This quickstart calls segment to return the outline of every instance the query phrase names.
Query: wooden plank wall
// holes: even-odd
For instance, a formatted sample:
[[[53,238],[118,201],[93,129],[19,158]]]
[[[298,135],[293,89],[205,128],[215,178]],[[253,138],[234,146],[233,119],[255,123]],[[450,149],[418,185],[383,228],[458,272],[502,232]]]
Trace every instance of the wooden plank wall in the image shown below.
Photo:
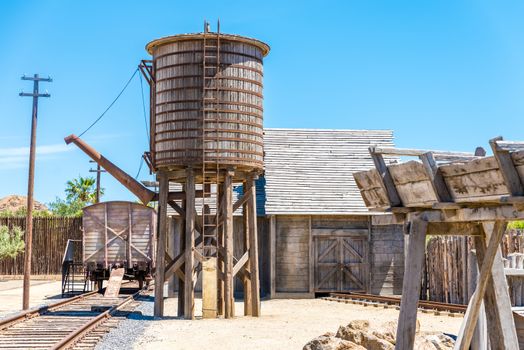
[[[467,304],[469,300],[468,295],[468,290],[473,287],[468,285],[468,280],[467,271],[474,262],[472,262],[468,253],[473,247],[472,239],[467,237],[447,236],[434,236],[427,242],[426,249],[426,264],[422,283],[421,298],[427,300],[463,304]],[[504,236],[501,247],[503,258],[514,253],[524,253],[524,230],[508,230]],[[512,305],[520,305],[524,302],[522,294],[516,291],[523,289],[521,279],[509,277],[508,280]]]
[[[402,225],[372,225],[370,243],[370,257],[371,261],[370,286],[370,293],[382,295],[400,295],[402,292],[402,287],[404,268],[404,234]]]
[[[310,293],[310,263],[309,259],[310,253],[310,237],[309,216],[276,216],[276,239],[275,266],[275,293]]]
[[[81,226],[82,218],[53,217],[51,218],[34,218],[33,223],[34,231],[33,236],[32,259],[32,275],[56,275],[61,274],[63,256],[66,245],[68,239],[73,239],[82,240],[82,235]],[[0,261],[0,275],[19,275],[23,274],[23,261],[24,255],[20,254],[17,258]],[[25,230],[25,218],[19,217],[13,218],[0,218],[0,225],[6,225],[10,227],[18,226]],[[81,260],[81,256],[76,257]]]

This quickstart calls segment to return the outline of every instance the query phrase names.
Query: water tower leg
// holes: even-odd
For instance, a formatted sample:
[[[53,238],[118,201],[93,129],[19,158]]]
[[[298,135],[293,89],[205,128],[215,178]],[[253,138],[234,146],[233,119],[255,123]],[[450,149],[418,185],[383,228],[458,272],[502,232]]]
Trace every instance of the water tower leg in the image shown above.
[[[224,232],[223,227],[221,224],[218,228],[218,235],[217,233],[219,251],[217,255],[218,256],[217,269],[217,307],[217,314],[223,316],[225,313],[224,290],[224,257],[222,252],[226,251],[225,250],[224,243]],[[222,203],[223,197],[223,190],[222,186],[218,186],[217,191],[218,195],[218,199],[217,203]],[[217,205],[218,210],[222,210],[222,208],[219,208],[219,205]]]
[[[185,289],[184,294],[184,317],[187,319],[194,319],[194,256],[195,220],[195,178],[193,168],[188,168],[186,172],[186,186],[185,190],[186,194],[185,243],[185,280],[184,285]]]
[[[224,228],[224,244],[225,248],[224,265],[224,275],[225,283],[224,281],[225,318],[230,318],[234,317],[234,305],[233,282],[233,223],[232,180],[233,172],[229,170],[225,173],[225,179],[223,185],[224,188],[223,193],[224,197],[223,216],[224,220],[223,224]]]
[[[178,279],[178,302],[177,313],[178,317],[183,317],[185,310],[184,303],[185,305],[185,281],[181,278],[177,277]],[[185,217],[181,217],[181,227],[180,231],[179,240],[180,253],[185,252],[185,236],[186,224]],[[183,199],[181,205],[185,212],[187,210],[186,201],[187,200]],[[186,271],[185,270],[184,264],[181,268],[182,271]],[[184,186],[184,192],[185,190],[185,184]]]
[[[168,227],[167,220],[167,207],[169,188],[169,180],[167,174],[162,171],[158,173],[159,189],[158,218],[157,243],[155,282],[155,292],[154,315],[156,317],[163,317],[164,311],[164,291],[165,269],[166,236]]]
[[[249,233],[248,237],[249,239],[249,261],[251,292],[251,315],[256,317],[260,316],[260,303],[258,259],[257,223],[256,194],[256,186],[255,181],[257,177],[255,174],[251,174],[248,179],[247,186],[251,191],[251,195],[247,202],[248,225]]]
[[[244,270],[244,274],[242,277],[243,282],[244,302],[244,315],[248,316],[252,316],[252,292],[251,287],[250,274],[251,270],[250,270],[249,261],[245,266]],[[244,247],[243,251],[249,254],[250,246],[250,240],[249,235],[250,231],[249,220],[249,208],[247,203],[243,203],[243,239]],[[247,181],[244,181],[243,184],[244,194],[248,193],[250,189]]]

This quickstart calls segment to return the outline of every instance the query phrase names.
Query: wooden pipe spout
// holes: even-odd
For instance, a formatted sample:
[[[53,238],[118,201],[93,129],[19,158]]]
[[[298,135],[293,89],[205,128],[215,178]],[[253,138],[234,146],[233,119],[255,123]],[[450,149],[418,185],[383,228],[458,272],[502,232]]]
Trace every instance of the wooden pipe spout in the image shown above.
[[[94,161],[115,178],[131,192],[138,197],[143,204],[146,205],[156,197],[156,193],[148,189],[132,177],[110,161],[81,139],[72,133],[63,140],[68,144],[73,143],[85,153]]]

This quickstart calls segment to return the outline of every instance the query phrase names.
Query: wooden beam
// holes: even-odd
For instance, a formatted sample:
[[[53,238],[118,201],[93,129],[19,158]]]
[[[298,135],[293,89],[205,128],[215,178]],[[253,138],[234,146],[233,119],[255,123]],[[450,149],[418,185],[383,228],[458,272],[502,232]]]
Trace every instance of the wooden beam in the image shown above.
[[[244,193],[241,198],[240,198],[234,203],[233,208],[233,212],[234,212],[240,208],[242,206],[250,199],[253,192],[249,189],[246,190],[245,185],[244,188]]]
[[[185,216],[185,210],[176,203],[175,201],[171,200],[167,202],[183,219]]]
[[[256,317],[260,316],[260,291],[259,270],[258,243],[257,220],[256,195],[256,185],[255,181],[256,177],[254,175],[250,175],[247,181],[247,185],[250,189],[251,195],[246,203],[247,204],[246,208],[248,213],[249,229],[249,236],[248,234],[249,242],[249,265],[251,289],[252,297],[251,296],[252,310],[252,316]]]
[[[191,167],[186,170],[186,206],[185,210],[186,214],[185,237],[185,280],[184,284],[185,288],[184,295],[185,300],[184,307],[184,317],[187,319],[194,319],[194,283],[193,279],[194,269],[194,254],[195,220],[195,178],[194,171]]]
[[[406,261],[407,263],[404,268],[404,274],[401,303],[396,339],[395,350],[413,350],[415,337],[417,316],[418,302],[420,294],[422,271],[425,253],[425,239],[428,226],[427,222],[420,220],[415,220],[411,223]]]
[[[491,350],[518,349],[519,347],[518,342],[511,305],[506,277],[504,273],[503,261],[500,245],[497,250],[487,285],[484,300],[491,347]],[[484,260],[486,247],[484,237],[475,237],[475,246],[479,268]],[[490,238],[495,229],[494,223],[483,223],[483,228],[487,239]],[[506,225],[501,225],[496,228],[505,232]]]
[[[185,310],[185,274],[181,271],[185,271],[185,267],[182,262],[179,268],[174,271],[178,271],[177,275],[179,276],[178,283],[178,304],[177,313],[178,317],[183,317]],[[184,212],[184,215],[181,215],[181,221],[182,219],[179,241],[180,250],[180,254],[185,254],[186,234],[186,213],[187,203],[184,197],[181,203],[181,208]],[[183,186],[185,191],[185,183]]]
[[[507,204],[505,205],[501,205],[485,207],[459,208],[455,211],[455,215],[449,216],[445,216],[441,211],[435,210],[420,211],[415,215],[424,220],[431,222],[457,222],[492,221],[502,220],[509,221],[513,221],[524,220],[524,211],[518,210],[511,204]]]
[[[502,141],[502,137],[497,137],[489,141],[491,147],[496,160],[498,164],[503,177],[507,188],[509,192],[512,196],[524,196],[524,186],[516,169],[509,152],[497,147],[497,142]]]
[[[374,152],[378,154],[382,154],[400,156],[412,156],[417,157],[423,154],[430,152],[434,154],[435,158],[439,161],[449,161],[466,160],[470,160],[479,158],[472,153],[466,152],[455,152],[434,150],[432,151],[428,150],[414,149],[401,148],[385,147],[374,147]]]
[[[242,271],[241,270],[245,265],[248,261],[249,257],[249,253],[247,252],[246,251],[233,267],[233,276],[236,276],[238,272]]]
[[[387,193],[391,208],[392,207],[400,206],[402,204],[399,196],[390,173],[384,160],[382,154],[377,153],[375,147],[370,147],[369,150],[370,153],[376,168],[378,172],[381,177],[382,181]]]
[[[167,226],[167,194],[169,190],[169,180],[165,172],[159,171],[158,176],[160,194],[158,206],[158,219],[157,242],[156,262],[155,283],[155,292],[154,315],[156,317],[163,317],[164,311],[164,285],[165,277],[164,273],[165,267],[166,237],[168,227]]]
[[[232,182],[232,173],[228,170],[225,175],[225,179],[223,185],[224,191],[223,189],[224,200],[223,213],[224,221],[223,225],[224,229],[224,245],[225,249],[224,264],[224,273],[225,277],[224,286],[225,318],[230,318],[234,317],[234,308],[233,271],[233,223]]]
[[[474,294],[469,303],[466,315],[463,322],[457,339],[455,343],[455,350],[467,350],[469,349],[472,338],[479,315],[480,309],[485,293],[491,273],[494,260],[497,254],[504,231],[505,224],[501,221],[497,221],[495,224],[492,235],[489,239],[489,244],[484,256],[478,279],[477,287]]]
[[[242,203],[243,205],[243,215],[242,219],[243,223],[243,238],[244,252],[246,252],[237,263],[234,268],[233,275],[236,275],[240,270],[240,268],[236,269],[237,266],[241,267],[245,265],[249,258],[250,241],[249,238],[249,213],[246,202],[248,192],[251,196],[250,188],[248,186],[247,181],[243,181],[244,196],[242,197],[246,198]],[[244,315],[248,316],[252,316],[252,304],[251,297],[252,299],[251,285],[250,281],[248,277],[250,274],[250,269],[249,264],[245,267],[246,274],[242,276],[243,289],[244,295]],[[242,265],[239,265],[241,260],[245,259]]]
[[[224,288],[225,286],[224,259],[224,255],[221,250],[225,250],[224,245],[224,229],[223,225],[217,227],[218,232],[217,233],[218,242],[217,243],[218,248],[217,257],[218,258],[217,265],[217,315],[224,315],[225,313]],[[224,195],[223,186],[218,186],[217,191],[217,209],[222,215],[223,211],[224,202],[223,199]]]
[[[483,231],[477,222],[460,222],[456,223],[452,222],[430,222],[428,228],[427,235],[450,235],[459,236],[457,235],[466,236],[478,236],[483,235]]]
[[[435,159],[433,153],[428,152],[419,156],[425,168],[426,172],[430,179],[434,190],[440,202],[452,202],[453,200],[448,189],[441,172],[439,170]]]

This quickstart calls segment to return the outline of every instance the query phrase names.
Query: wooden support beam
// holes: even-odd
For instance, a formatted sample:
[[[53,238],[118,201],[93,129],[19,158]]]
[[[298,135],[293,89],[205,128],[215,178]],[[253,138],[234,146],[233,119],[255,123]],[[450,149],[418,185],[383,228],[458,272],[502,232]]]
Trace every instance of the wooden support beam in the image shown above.
[[[156,317],[163,317],[164,311],[164,284],[165,278],[164,274],[165,266],[166,240],[167,228],[167,196],[169,189],[169,180],[164,172],[160,171],[158,174],[159,187],[160,193],[158,207],[158,219],[157,242],[156,262],[155,283],[155,292],[154,315]]]
[[[237,263],[234,268],[233,275],[236,275],[249,259],[249,251],[250,247],[249,234],[249,217],[248,206],[246,203],[246,201],[251,194],[250,188],[249,188],[246,180],[243,183],[244,194],[243,198],[247,198],[243,202],[243,236],[244,252],[246,252]],[[249,278],[247,277],[250,273],[249,263],[246,267],[247,274],[242,277],[244,297],[244,315],[248,316],[252,316],[252,304],[251,297],[252,299],[251,284]],[[242,262],[242,265],[239,264]]]
[[[399,206],[402,205],[400,198],[397,191],[390,173],[384,160],[382,154],[376,153],[376,147],[370,147],[369,150],[370,153],[376,168],[381,177],[388,196],[388,198],[391,207]]]
[[[218,248],[217,257],[218,258],[217,265],[217,315],[225,315],[225,307],[224,294],[225,284],[224,259],[224,255],[221,251],[225,250],[224,245],[224,229],[223,224],[217,227]],[[223,199],[224,195],[223,186],[218,186],[217,191],[217,210],[221,213],[223,213],[223,209],[224,203]]]
[[[193,278],[194,270],[194,257],[195,217],[195,178],[194,171],[191,167],[186,170],[186,186],[185,190],[186,194],[186,206],[185,210],[186,214],[185,235],[185,277],[184,287],[185,285],[184,297],[185,301],[184,306],[184,317],[187,319],[194,319],[194,282]]]
[[[224,295],[225,309],[224,318],[230,318],[234,317],[234,308],[233,271],[233,223],[232,182],[232,171],[226,171],[225,178],[223,185],[224,204],[223,209],[224,225],[223,223],[224,233],[224,245],[225,249],[224,264],[224,274],[225,278],[224,285]]]
[[[180,272],[176,274],[179,276],[178,283],[178,304],[177,313],[178,317],[183,317],[185,310],[184,303],[185,305],[185,275],[181,272],[186,270],[183,262],[180,264],[180,268],[174,270]],[[184,215],[180,215],[182,220],[180,234],[179,238],[180,254],[185,254],[186,232],[186,213],[187,203],[184,197],[181,203],[181,208],[183,211]],[[185,189],[185,183],[184,186],[184,191]]]
[[[494,155],[496,159],[505,182],[507,188],[509,192],[512,196],[524,196],[524,185],[521,181],[520,177],[514,165],[509,151],[504,150],[496,146],[498,141],[502,141],[502,137],[497,137],[489,141],[491,147]]]
[[[244,190],[244,193],[241,198],[240,198],[234,203],[233,208],[233,213],[246,203],[250,198],[252,194],[252,193],[251,189],[246,189],[245,185],[245,181],[243,186]]]
[[[428,226],[427,222],[420,220],[414,220],[411,223],[406,260],[407,264],[404,268],[404,275],[402,292],[401,305],[396,336],[396,341],[395,350],[413,350],[415,337],[418,303],[420,294],[422,271],[424,262],[425,250],[425,239]]]
[[[478,319],[481,306],[492,270],[493,263],[497,254],[502,237],[504,233],[504,229],[505,225],[503,221],[497,221],[494,226],[492,235],[489,239],[489,244],[485,252],[475,292],[469,303],[468,308],[457,339],[455,343],[455,350],[467,350],[469,349],[472,338]]]
[[[246,203],[246,208],[248,216],[249,244],[249,266],[251,289],[252,297],[251,295],[252,312],[252,316],[256,317],[260,316],[260,289],[258,260],[258,243],[257,220],[256,195],[256,185],[255,181],[256,177],[253,175],[249,175],[247,182],[247,187],[250,189],[251,195]]]
[[[432,152],[428,152],[419,156],[419,158],[422,162],[425,168],[426,172],[430,179],[434,190],[440,202],[452,202],[452,198],[442,175],[437,165],[436,161]]]
[[[485,307],[491,347],[491,350],[518,349],[519,348],[510,299],[508,292],[508,287],[503,264],[500,245],[497,250],[487,285],[485,294],[483,299]],[[486,251],[485,241],[484,237],[475,237],[475,245],[479,269],[483,261]],[[495,227],[494,223],[484,223],[483,226],[486,238],[489,239],[494,231]],[[500,225],[499,229],[505,232],[506,225]]]
[[[169,254],[168,254],[170,259],[176,255],[176,241],[179,235],[179,226],[178,222],[173,216],[168,219],[168,229],[167,240],[168,246],[167,250]],[[175,291],[177,283],[177,276],[169,276],[171,277],[163,276],[168,282],[167,298],[171,298],[175,297]],[[170,262],[167,258],[165,263],[169,264]]]
[[[174,201],[172,200],[171,199],[168,203],[183,219],[185,216],[185,210]]]
[[[236,276],[246,264],[248,262],[249,256],[249,252],[245,252],[243,255],[237,262],[234,266],[233,269],[233,276]]]
[[[479,224],[475,222],[430,222],[428,228],[427,235],[438,235],[471,236],[480,236],[484,234]]]

